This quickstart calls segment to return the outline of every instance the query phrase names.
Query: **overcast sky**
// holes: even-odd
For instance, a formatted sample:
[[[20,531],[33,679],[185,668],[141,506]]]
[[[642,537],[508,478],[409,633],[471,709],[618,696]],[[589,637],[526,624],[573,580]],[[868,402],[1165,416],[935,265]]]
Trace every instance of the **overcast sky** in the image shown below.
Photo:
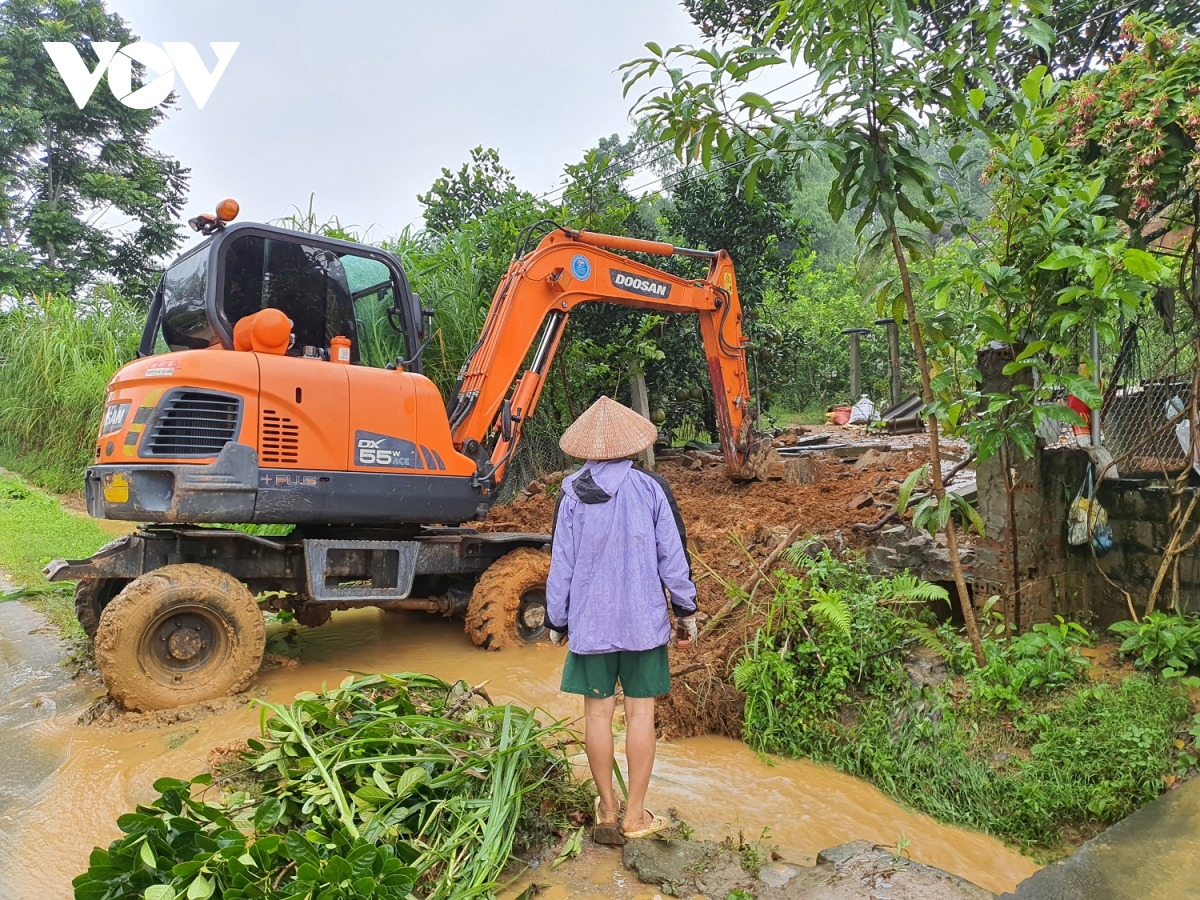
[[[147,42],[188,41],[196,46],[209,68],[216,62],[208,41],[239,41],[240,45],[204,108],[198,109],[177,78],[178,107],[153,135],[152,143],[192,169],[188,216],[211,209],[221,197],[232,196],[242,204],[242,218],[264,221],[284,215],[293,203],[305,208],[312,192],[320,218],[337,215],[345,226],[373,227],[373,239],[392,233],[421,215],[415,195],[426,190],[444,167],[459,168],[475,145],[495,146],[521,187],[541,194],[560,185],[563,163],[577,161],[600,137],[632,130],[617,66],[644,53],[643,43],[699,42],[700,35],[676,0],[441,0],[425,2],[272,2],[109,0],[109,8],[123,16],[135,34]]]

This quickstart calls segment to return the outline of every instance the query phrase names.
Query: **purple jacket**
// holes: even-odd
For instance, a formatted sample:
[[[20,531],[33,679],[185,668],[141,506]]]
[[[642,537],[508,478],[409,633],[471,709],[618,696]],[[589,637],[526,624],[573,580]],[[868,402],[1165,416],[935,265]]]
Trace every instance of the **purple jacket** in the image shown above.
[[[578,472],[564,479],[555,519],[551,566],[547,586],[547,626],[569,635],[569,648],[577,654],[648,650],[668,643],[671,632],[664,586],[676,616],[688,616],[696,611],[696,589],[690,577],[683,525],[667,483],[660,476],[635,467],[627,460],[589,462]]]

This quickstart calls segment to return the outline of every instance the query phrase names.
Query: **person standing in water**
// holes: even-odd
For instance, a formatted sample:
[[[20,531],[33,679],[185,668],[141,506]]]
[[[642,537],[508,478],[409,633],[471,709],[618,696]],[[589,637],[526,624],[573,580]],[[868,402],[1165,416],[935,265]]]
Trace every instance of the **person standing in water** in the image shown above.
[[[551,566],[547,584],[547,626],[555,645],[569,644],[560,690],[585,696],[585,748],[597,791],[596,826],[615,827],[621,812],[613,786],[615,689],[619,681],[625,698],[628,806],[620,825],[625,838],[639,838],[664,830],[669,823],[644,807],[655,756],[655,698],[671,690],[667,648],[671,635],[668,602],[676,618],[678,647],[689,647],[696,639],[696,589],[691,577],[683,522],[668,484],[661,476],[633,466],[629,458],[654,444],[658,429],[642,416],[604,396],[565,431],[559,443],[564,453],[587,461],[580,470],[564,479],[555,515]]]

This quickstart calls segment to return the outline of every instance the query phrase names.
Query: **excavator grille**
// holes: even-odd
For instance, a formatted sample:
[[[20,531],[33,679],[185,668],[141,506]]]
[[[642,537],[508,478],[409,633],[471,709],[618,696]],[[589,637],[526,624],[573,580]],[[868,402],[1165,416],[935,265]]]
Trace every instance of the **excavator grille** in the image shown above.
[[[293,464],[297,462],[299,457],[299,428],[289,417],[280,415],[274,410],[264,409],[262,413],[260,447],[260,459],[262,463]]]
[[[242,409],[241,397],[208,391],[189,389],[176,389],[167,393],[160,403],[143,439],[139,454],[144,457],[181,458],[199,458],[216,456],[226,444],[237,439]]]

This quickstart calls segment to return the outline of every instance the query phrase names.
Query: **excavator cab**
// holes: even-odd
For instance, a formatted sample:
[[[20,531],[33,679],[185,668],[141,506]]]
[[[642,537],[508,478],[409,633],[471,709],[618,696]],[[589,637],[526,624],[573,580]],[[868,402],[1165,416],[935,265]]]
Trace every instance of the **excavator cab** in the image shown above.
[[[423,333],[425,320],[397,257],[380,249],[259,224],[229,224],[172,264],[164,274],[150,310],[138,355],[145,357],[166,350],[181,351],[215,347],[234,348],[234,330],[240,320],[264,309],[279,309],[292,322],[292,339],[285,355],[327,360],[334,337],[350,340],[350,362],[383,366],[398,356],[408,360],[415,355]],[[419,358],[407,366],[409,371],[421,372]],[[375,326],[384,318],[392,328],[381,330]],[[363,339],[375,339],[364,349]]]

